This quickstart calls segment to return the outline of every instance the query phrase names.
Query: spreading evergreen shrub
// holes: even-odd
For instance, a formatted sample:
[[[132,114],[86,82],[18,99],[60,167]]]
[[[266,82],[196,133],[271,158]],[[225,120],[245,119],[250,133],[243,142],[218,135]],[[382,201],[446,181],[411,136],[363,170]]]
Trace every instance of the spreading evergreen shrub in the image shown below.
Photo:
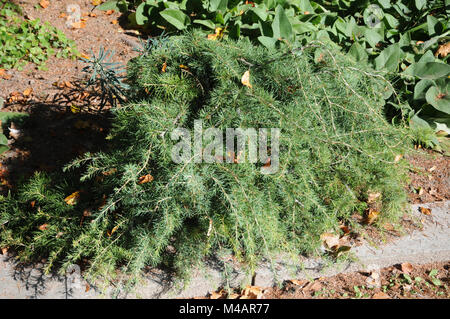
[[[320,244],[320,234],[338,229],[339,224],[349,222],[353,213],[363,214],[367,207],[367,197],[370,192],[381,192],[380,219],[396,217],[406,200],[402,184],[404,169],[395,159],[407,141],[402,128],[390,125],[383,117],[383,93],[390,89],[389,83],[363,63],[358,64],[326,45],[314,43],[302,48],[292,48],[283,52],[255,46],[248,41],[211,41],[196,35],[171,37],[128,63],[128,83],[131,88],[129,105],[113,109],[114,123],[107,151],[86,155],[67,166],[64,174],[48,175],[39,172],[16,194],[1,201],[1,244],[15,248],[24,260],[38,256],[47,258],[49,268],[55,265],[66,267],[72,263],[87,260],[89,274],[110,276],[118,269],[137,275],[146,265],[157,266],[164,265],[184,276],[189,274],[193,267],[222,252],[230,252],[251,270],[262,257],[270,260],[277,253],[315,253]],[[172,148],[178,141],[171,141],[171,131],[180,126],[192,131],[195,119],[203,120],[203,128],[280,128],[280,169],[274,174],[262,174],[260,168],[265,163],[174,163],[171,157]],[[251,87],[241,84],[241,77],[249,70]]]

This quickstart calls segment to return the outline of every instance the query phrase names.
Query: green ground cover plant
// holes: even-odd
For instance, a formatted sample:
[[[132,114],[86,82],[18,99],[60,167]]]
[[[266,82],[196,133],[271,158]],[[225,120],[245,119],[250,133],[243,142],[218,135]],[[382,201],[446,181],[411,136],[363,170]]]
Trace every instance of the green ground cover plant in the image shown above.
[[[396,97],[387,100],[390,117],[401,116],[411,121],[411,126],[425,130],[433,130],[443,135],[450,135],[450,101],[448,92],[450,68],[448,64],[448,57],[450,32],[448,28],[450,9],[450,0],[415,1],[405,0],[390,1],[380,0],[339,0],[323,1],[257,0],[253,1],[213,0],[200,1],[180,0],[165,1],[159,0],[132,1],[118,0],[110,0],[102,4],[99,8],[120,10],[126,14],[131,26],[138,27],[156,34],[163,30],[172,33],[190,28],[203,28],[205,33],[219,38],[223,36],[234,38],[247,37],[256,42],[268,47],[278,47],[284,44],[299,42],[303,44],[319,39],[330,39],[341,46],[344,51],[354,57],[356,61],[368,61],[375,69],[389,72],[397,77],[393,80],[398,93],[403,96],[401,105]],[[435,147],[440,143],[434,134],[422,134],[416,136],[426,139],[417,141],[431,147]]]
[[[383,92],[391,89],[389,81],[365,63],[357,63],[328,44],[317,43],[278,50],[253,45],[248,39],[215,41],[206,40],[202,34],[188,34],[157,41],[128,64],[129,104],[112,109],[114,120],[107,151],[86,155],[67,165],[64,173],[39,173],[21,186],[17,194],[11,194],[0,201],[0,243],[17,251],[19,258],[24,261],[47,258],[47,270],[55,268],[63,269],[82,260],[88,277],[113,279],[118,269],[136,279],[146,265],[165,267],[183,278],[188,278],[194,266],[200,266],[209,258],[216,259],[226,274],[228,259],[220,256],[231,254],[251,273],[261,259],[271,260],[277,253],[287,253],[294,257],[300,254],[317,254],[323,232],[339,232],[340,224],[351,223],[351,214],[367,212],[369,194],[377,193],[381,213],[377,221],[395,221],[407,202],[404,188],[405,166],[396,160],[410,141],[403,126],[388,124],[383,113],[384,100]],[[261,163],[175,163],[170,156],[176,141],[169,138],[174,128],[183,127],[192,132],[195,119],[201,119],[205,128],[280,128],[280,169],[274,174],[261,174]],[[247,71],[249,76],[245,86],[242,77]]]
[[[7,69],[15,68],[20,69],[26,64],[31,62],[36,64],[39,69],[46,69],[45,62],[49,57],[54,55],[65,58],[70,57],[74,57],[78,54],[73,41],[67,38],[63,32],[51,26],[48,22],[42,23],[39,19],[31,20],[23,19],[20,7],[9,1],[3,0],[0,3],[0,68]]]

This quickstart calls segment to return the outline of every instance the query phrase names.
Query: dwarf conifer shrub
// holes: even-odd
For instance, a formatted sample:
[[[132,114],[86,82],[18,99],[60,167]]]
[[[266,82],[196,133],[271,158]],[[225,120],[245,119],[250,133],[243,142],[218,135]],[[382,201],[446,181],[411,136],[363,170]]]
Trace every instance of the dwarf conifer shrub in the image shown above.
[[[128,83],[131,87],[129,104],[114,109],[114,122],[108,151],[85,155],[67,166],[65,173],[51,176],[38,173],[17,194],[1,201],[1,244],[16,248],[24,259],[46,256],[49,266],[65,266],[85,259],[91,275],[112,275],[117,268],[136,275],[146,266],[166,266],[182,275],[188,275],[193,267],[222,252],[230,252],[251,270],[263,258],[270,260],[277,253],[316,253],[322,233],[340,229],[338,224],[349,222],[353,213],[363,214],[367,207],[367,197],[370,192],[380,193],[380,218],[395,218],[406,201],[402,183],[405,169],[395,159],[407,141],[402,128],[390,125],[383,117],[383,91],[390,89],[389,83],[363,63],[356,64],[340,53],[316,42],[306,47],[277,51],[255,46],[248,41],[211,41],[195,35],[171,37],[163,46],[153,45],[150,51],[128,63]],[[269,163],[196,163],[193,152],[186,162],[177,163],[172,160],[172,150],[179,141],[170,137],[176,128],[183,127],[193,134],[195,120],[203,120],[203,130],[213,126],[224,131],[228,128],[280,128],[279,168],[274,174],[262,174],[261,168]],[[249,83],[241,80],[248,70]],[[204,138],[202,149],[210,143]],[[224,151],[216,157],[227,157]]]

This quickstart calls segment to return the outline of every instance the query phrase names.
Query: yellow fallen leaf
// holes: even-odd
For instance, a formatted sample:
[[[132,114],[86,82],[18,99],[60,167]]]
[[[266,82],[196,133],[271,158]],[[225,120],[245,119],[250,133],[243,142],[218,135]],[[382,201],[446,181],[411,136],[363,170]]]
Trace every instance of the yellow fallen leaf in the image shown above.
[[[224,34],[225,29],[220,27],[217,27],[214,34],[208,34],[207,39],[210,40],[217,40],[222,38]]]
[[[94,6],[97,6],[101,4],[102,2],[102,0],[91,0],[91,4]]]
[[[78,113],[82,110],[81,109],[80,107],[75,105],[71,105],[71,112],[74,113]]]
[[[366,221],[369,225],[373,223],[378,217],[380,213],[381,212],[376,211],[372,209],[369,209],[369,212],[368,212]]]
[[[80,191],[77,191],[73,193],[65,198],[65,202],[69,205],[76,205],[80,197]]]
[[[243,75],[241,79],[241,83],[245,86],[250,87],[248,88],[252,88],[252,85],[250,83],[250,72],[248,69]]]
[[[162,67],[161,72],[165,73],[166,72],[167,64],[168,63],[164,62]]]

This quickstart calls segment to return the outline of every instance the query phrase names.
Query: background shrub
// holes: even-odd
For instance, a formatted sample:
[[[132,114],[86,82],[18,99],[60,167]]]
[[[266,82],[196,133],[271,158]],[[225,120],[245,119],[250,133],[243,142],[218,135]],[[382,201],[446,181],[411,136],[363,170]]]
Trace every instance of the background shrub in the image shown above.
[[[355,1],[343,0],[321,1],[258,0],[252,1],[218,0],[176,0],[168,1],[156,0],[136,1],[112,0],[104,3],[98,8],[120,10],[126,13],[131,26],[139,27],[152,33],[158,33],[163,30],[170,33],[193,27],[202,27],[211,38],[219,38],[224,35],[233,38],[247,37],[256,42],[268,47],[277,47],[298,42],[304,44],[317,39],[330,39],[339,45],[357,61],[368,61],[375,69],[389,72],[397,76],[394,80],[395,88],[402,97],[402,104],[398,103],[397,97],[393,97],[387,101],[389,118],[400,116],[412,121],[411,125],[417,127],[430,127],[446,135],[450,134],[450,100],[448,92],[450,68],[447,64],[448,54],[450,50],[448,23],[450,10],[450,0],[415,1],[405,0],[390,1],[380,0],[359,0]],[[436,146],[439,142],[432,134],[430,139],[423,141],[427,146]],[[387,98],[394,91],[390,91],[385,93]]]

